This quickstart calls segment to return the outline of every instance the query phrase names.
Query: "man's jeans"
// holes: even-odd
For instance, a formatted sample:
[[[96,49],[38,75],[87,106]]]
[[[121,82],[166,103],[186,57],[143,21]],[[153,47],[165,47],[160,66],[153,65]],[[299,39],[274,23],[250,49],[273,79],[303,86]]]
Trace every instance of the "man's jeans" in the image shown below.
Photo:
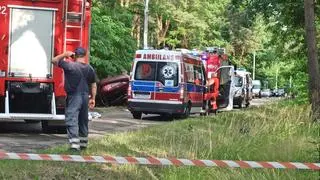
[[[69,141],[71,145],[71,148],[79,149],[81,145],[81,147],[87,147],[88,137],[88,99],[89,101],[88,93],[81,93],[77,94],[67,95],[66,108],[65,115],[65,119]]]

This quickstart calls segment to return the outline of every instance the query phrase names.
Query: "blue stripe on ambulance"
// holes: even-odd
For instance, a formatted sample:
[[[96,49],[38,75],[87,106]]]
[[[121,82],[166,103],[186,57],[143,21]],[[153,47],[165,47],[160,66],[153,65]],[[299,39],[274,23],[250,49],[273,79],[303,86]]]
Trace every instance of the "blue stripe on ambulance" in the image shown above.
[[[136,81],[138,80],[132,82],[132,91],[150,92],[153,92],[154,91],[156,82],[148,81]]]

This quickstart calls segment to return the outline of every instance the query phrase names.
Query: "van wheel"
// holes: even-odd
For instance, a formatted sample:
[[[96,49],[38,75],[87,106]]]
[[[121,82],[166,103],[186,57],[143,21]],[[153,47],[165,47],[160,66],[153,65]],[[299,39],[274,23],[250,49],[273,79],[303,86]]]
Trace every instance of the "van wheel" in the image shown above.
[[[238,105],[240,109],[244,107],[245,104],[245,100],[242,98],[239,103]]]
[[[133,111],[135,112],[131,112],[133,116],[134,119],[141,119],[142,115],[142,112],[137,112]]]

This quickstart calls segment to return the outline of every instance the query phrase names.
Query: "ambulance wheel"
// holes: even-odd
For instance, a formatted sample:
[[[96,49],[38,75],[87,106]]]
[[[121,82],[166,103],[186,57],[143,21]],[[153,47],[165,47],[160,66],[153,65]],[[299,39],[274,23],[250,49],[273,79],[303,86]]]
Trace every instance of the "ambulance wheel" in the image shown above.
[[[210,113],[210,107],[211,101],[210,100],[208,101],[203,102],[205,103],[204,110],[204,112],[202,112],[201,111],[200,116],[208,116]]]
[[[142,115],[142,112],[138,112],[134,111],[130,113],[132,113],[134,119],[141,119]]]
[[[205,113],[200,113],[200,116],[209,116],[209,112],[203,112]]]
[[[191,104],[189,102],[188,105],[185,107],[184,112],[182,116],[184,118],[188,118],[190,115],[191,108]]]
[[[212,110],[212,113],[215,115],[217,115],[217,109],[213,109],[215,110]]]

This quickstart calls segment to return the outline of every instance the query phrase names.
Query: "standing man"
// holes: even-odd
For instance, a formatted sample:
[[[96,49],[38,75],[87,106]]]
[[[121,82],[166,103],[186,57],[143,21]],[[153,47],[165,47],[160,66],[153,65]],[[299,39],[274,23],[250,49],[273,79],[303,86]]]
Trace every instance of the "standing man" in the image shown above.
[[[67,127],[67,131],[70,145],[70,149],[74,151],[78,151],[87,147],[88,139],[88,108],[93,109],[95,105],[95,99],[97,86],[96,83],[96,75],[94,69],[90,65],[85,62],[85,58],[87,53],[85,49],[81,47],[77,47],[73,53],[68,51],[53,58],[52,63],[58,66],[64,70],[64,80],[65,82],[64,87],[67,94],[65,114],[65,122]],[[68,58],[71,57],[75,60],[70,62],[65,61],[65,58]]]

